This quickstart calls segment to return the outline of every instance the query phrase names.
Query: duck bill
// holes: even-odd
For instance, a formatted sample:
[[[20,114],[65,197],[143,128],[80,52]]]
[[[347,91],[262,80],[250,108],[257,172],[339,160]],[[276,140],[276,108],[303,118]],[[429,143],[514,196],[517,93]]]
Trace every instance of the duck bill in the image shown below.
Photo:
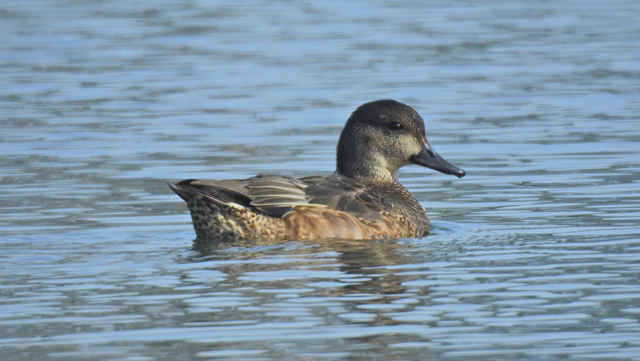
[[[434,151],[432,149],[428,142],[425,141],[422,149],[420,153],[411,157],[411,162],[419,165],[433,169],[442,173],[454,175],[460,178],[465,175],[465,171],[455,166],[447,161]]]

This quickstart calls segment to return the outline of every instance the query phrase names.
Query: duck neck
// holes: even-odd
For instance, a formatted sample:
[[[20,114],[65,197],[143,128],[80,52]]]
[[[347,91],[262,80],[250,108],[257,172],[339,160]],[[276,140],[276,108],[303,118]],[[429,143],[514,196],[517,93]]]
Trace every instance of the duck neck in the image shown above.
[[[338,152],[336,172],[341,175],[355,179],[367,183],[398,183],[397,171],[390,171],[385,159],[382,155],[356,151],[344,152]]]
[[[368,133],[353,125],[354,119],[350,118],[344,128],[340,136],[337,147],[337,155],[336,172],[340,175],[352,178],[365,183],[398,183],[397,175],[397,171],[399,167],[390,165],[386,157],[374,146],[375,142]]]

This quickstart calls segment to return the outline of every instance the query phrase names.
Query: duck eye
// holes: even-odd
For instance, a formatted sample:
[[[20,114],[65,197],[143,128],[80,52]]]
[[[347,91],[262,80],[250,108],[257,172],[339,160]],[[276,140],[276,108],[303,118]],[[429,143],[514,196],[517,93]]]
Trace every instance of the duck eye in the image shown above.
[[[392,130],[398,130],[403,129],[403,125],[401,123],[397,122],[392,122],[387,126]]]

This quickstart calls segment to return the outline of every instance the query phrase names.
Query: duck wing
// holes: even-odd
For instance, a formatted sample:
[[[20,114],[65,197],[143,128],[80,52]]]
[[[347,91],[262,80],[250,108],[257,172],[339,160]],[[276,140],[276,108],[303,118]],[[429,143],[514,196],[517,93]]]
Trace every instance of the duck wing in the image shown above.
[[[383,193],[373,191],[370,187],[353,179],[335,174],[327,177],[312,176],[299,179],[307,184],[306,193],[310,204],[320,204],[332,209],[343,211],[357,217],[372,220],[379,218],[381,212],[388,206],[387,197],[383,197]]]
[[[258,176],[246,179],[215,180],[211,179],[189,179],[169,184],[170,188],[188,203],[193,200],[202,198],[223,206],[246,207],[258,212],[274,217],[280,217],[297,205],[309,205],[305,192],[306,185],[292,177],[269,175],[258,175]]]
[[[350,178],[337,175],[325,176],[314,176],[301,178],[273,175],[259,175],[248,179],[218,180],[186,180],[172,185],[172,189],[188,202],[187,193],[197,193],[222,203],[231,203],[245,207],[250,207],[259,212],[274,217],[280,217],[285,213],[297,206],[312,206],[323,207],[343,211],[364,219],[374,219],[378,218],[386,203],[385,198],[368,191],[367,187]]]
[[[259,207],[266,213],[274,215],[285,212],[296,206],[317,206],[346,212],[357,217],[368,219],[374,219],[378,217],[386,205],[385,198],[370,192],[369,188],[353,179],[334,174],[330,176],[315,176],[300,178],[264,175],[249,179],[247,186],[252,206]]]

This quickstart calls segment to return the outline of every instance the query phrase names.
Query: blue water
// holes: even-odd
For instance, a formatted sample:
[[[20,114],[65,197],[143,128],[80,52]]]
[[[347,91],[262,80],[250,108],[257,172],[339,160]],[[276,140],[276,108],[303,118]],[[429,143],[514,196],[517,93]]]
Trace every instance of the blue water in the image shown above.
[[[0,212],[0,359],[9,360],[640,360],[640,115],[640,3],[629,1],[348,2],[234,2],[180,1],[126,2],[33,0],[0,4]],[[401,179],[427,209],[435,230],[424,239],[336,244],[289,242],[273,245],[239,244],[205,251],[193,249],[194,234],[185,204],[168,189],[165,182],[187,178],[239,178],[265,172],[293,175],[328,174],[335,168],[335,143],[345,121],[358,104],[380,98],[394,98],[414,106],[425,118],[430,142],[439,153],[468,172],[460,180],[415,166],[402,169]]]

